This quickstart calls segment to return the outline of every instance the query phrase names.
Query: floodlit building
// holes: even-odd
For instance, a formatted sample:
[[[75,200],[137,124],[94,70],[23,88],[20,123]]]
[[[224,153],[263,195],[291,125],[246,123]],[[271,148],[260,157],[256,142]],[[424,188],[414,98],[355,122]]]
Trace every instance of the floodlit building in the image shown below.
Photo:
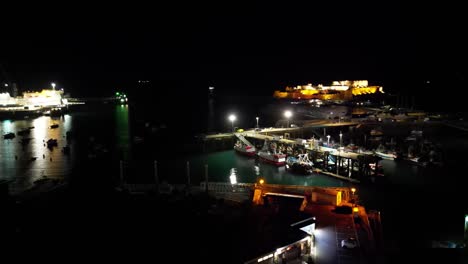
[[[368,81],[366,80],[349,81],[333,81],[331,85],[324,85],[320,84],[316,85],[309,84],[305,85],[300,85],[291,87],[287,86],[284,91],[275,91],[273,96],[276,98],[285,99],[309,99],[332,100],[351,100],[355,96],[370,94],[383,94],[384,92],[382,86],[369,86]]]

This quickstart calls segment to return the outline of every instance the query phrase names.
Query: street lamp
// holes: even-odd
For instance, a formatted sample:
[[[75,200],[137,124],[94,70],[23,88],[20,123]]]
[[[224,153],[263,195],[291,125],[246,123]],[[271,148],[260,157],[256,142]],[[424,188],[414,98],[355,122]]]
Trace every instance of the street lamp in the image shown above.
[[[256,117],[256,128],[259,128],[259,117]]]
[[[230,114],[228,118],[231,122],[232,132],[234,132],[234,126],[233,124],[236,119],[236,116],[232,114],[231,115]]]
[[[56,84],[53,82],[52,81],[51,85],[53,89],[54,91],[55,89]]]
[[[289,120],[292,115],[292,112],[288,110],[284,112],[284,116],[287,118],[287,126],[289,129]]]
[[[330,135],[327,135],[327,147],[329,147],[330,141]]]
[[[340,135],[339,133],[340,139],[340,147],[342,147],[342,137],[343,135],[341,131],[340,130]]]

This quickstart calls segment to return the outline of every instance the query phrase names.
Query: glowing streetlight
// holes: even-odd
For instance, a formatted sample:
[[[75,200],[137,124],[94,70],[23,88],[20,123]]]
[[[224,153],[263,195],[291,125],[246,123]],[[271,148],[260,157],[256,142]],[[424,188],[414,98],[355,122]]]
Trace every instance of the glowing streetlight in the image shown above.
[[[53,89],[54,91],[55,89],[56,84],[53,82],[52,81],[51,85]]]
[[[327,135],[327,147],[329,147],[330,141],[330,135]]]
[[[287,119],[287,127],[289,127],[289,120],[292,115],[292,112],[288,110],[284,112],[284,115]]]
[[[351,189],[352,195],[353,207],[356,203],[355,198],[355,194],[356,188],[352,187]]]
[[[264,180],[262,177],[259,181],[260,184],[263,185],[265,181]]]
[[[233,124],[236,119],[236,116],[232,114],[231,115],[230,114],[228,118],[231,122],[232,132],[234,132],[234,126]]]
[[[342,137],[343,135],[341,131],[340,130],[340,135],[339,133],[340,139],[340,148],[342,145]]]
[[[259,117],[256,117],[256,128],[259,128]]]

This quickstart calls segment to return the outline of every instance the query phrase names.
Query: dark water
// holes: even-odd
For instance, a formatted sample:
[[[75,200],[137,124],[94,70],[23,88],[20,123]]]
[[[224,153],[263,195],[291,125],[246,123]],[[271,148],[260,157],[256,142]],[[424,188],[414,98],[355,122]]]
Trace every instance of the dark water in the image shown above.
[[[229,131],[232,125],[226,118],[231,112],[237,115],[235,126],[243,128],[254,127],[256,123],[255,117],[259,117],[259,125],[265,127],[274,126],[277,121],[281,119],[283,111],[287,109],[295,110],[293,106],[264,97],[225,97],[211,98],[205,97],[196,99],[190,98],[180,101],[170,110],[175,111],[179,107],[185,110],[177,114],[166,110],[167,104],[154,105],[136,104],[131,106],[121,105],[93,104],[84,105],[61,118],[42,117],[26,120],[1,120],[0,133],[17,132],[23,129],[34,126],[26,137],[32,138],[29,144],[20,145],[21,136],[9,140],[1,139],[0,144],[0,178],[15,180],[17,187],[29,187],[33,181],[43,176],[60,178],[69,176],[75,167],[79,166],[81,160],[88,159],[92,148],[103,149],[110,159],[114,169],[119,167],[119,160],[124,160],[126,167],[142,167],[151,179],[154,160],[158,160],[158,167],[161,179],[176,183],[184,183],[187,179],[187,162],[189,162],[191,182],[197,183],[204,179],[204,164],[208,165],[209,179],[213,181],[230,182],[234,174],[237,182],[254,182],[261,176],[270,183],[327,186],[348,186],[345,182],[321,175],[301,176],[291,174],[285,170],[238,155],[232,150],[209,153],[201,153],[195,138],[195,134],[210,131]],[[436,175],[444,172],[437,168],[421,168],[408,163],[383,161],[385,173],[392,184],[407,186],[439,184],[441,178]],[[442,135],[439,139],[446,147],[448,160],[455,162],[468,147],[463,133],[458,133],[457,142],[452,138],[446,141]],[[50,138],[58,139],[58,147],[51,150],[44,146],[44,142]],[[71,148],[71,155],[64,155],[61,149],[68,144]],[[67,131],[73,132],[73,137],[69,142],[65,137]],[[452,174],[444,177],[449,182],[457,181]],[[135,141],[135,137],[145,138],[142,143]],[[59,124],[59,128],[51,129],[51,124]],[[132,170],[128,169],[125,174],[130,175]],[[37,156],[35,162],[30,159]]]
[[[119,160],[124,160],[124,175],[130,181],[152,181],[154,160],[158,160],[159,179],[173,183],[185,183],[187,179],[187,161],[191,184],[197,184],[204,179],[205,165],[208,165],[208,176],[210,181],[229,182],[254,182],[261,176],[268,183],[313,186],[348,186],[349,183],[321,175],[301,176],[288,173],[284,169],[257,162],[253,159],[238,155],[232,150],[203,153],[196,147],[194,135],[209,131],[230,131],[231,124],[226,117],[232,112],[238,117],[234,125],[240,128],[254,127],[256,123],[255,117],[259,117],[259,126],[272,127],[281,118],[283,110],[295,108],[264,97],[223,97],[212,99],[205,97],[180,99],[168,109],[168,104],[137,104],[129,106],[98,104],[84,105],[61,118],[42,117],[26,120],[0,120],[0,133],[16,132],[32,126],[29,143],[23,147],[18,136],[11,140],[0,139],[0,178],[14,181],[13,186],[18,189],[29,188],[35,180],[45,176],[56,178],[81,177],[73,173],[79,171],[94,149],[99,149],[98,155],[107,155],[106,163],[98,163],[99,170],[115,180],[119,178]],[[385,230],[390,247],[410,239],[415,240],[442,234],[460,235],[463,228],[463,211],[468,211],[465,202],[464,185],[467,166],[465,161],[468,147],[467,133],[444,127],[433,132],[433,138],[442,144],[446,162],[444,167],[418,167],[405,162],[382,161],[388,182],[384,185],[360,184],[357,193],[368,208],[382,210]],[[50,138],[58,139],[58,147],[51,150],[44,146],[44,141]],[[70,156],[65,155],[60,150],[68,144],[71,148]],[[73,131],[73,138],[67,142],[66,131]],[[142,144],[135,141],[135,136],[144,137]],[[94,179],[84,178],[86,184],[92,185]],[[51,124],[59,124],[59,128],[51,129]],[[31,157],[38,157],[33,162]],[[450,205],[456,208],[449,210]],[[409,241],[406,246],[412,247]]]
[[[260,176],[270,183],[327,186],[346,186],[346,183],[321,175],[303,176],[293,175],[281,168],[257,162],[253,159],[237,155],[233,150],[210,153],[178,155],[173,153],[183,152],[183,145],[194,138],[192,132],[206,131],[208,125],[212,125],[212,129],[230,129],[230,124],[225,127],[225,116],[232,112],[237,114],[239,127],[254,126],[256,114],[252,114],[253,119],[249,121],[245,112],[258,112],[261,119],[260,124],[274,125],[272,114],[260,115],[265,113],[264,108],[254,105],[247,109],[243,105],[252,105],[251,101],[240,102],[234,98],[227,103],[214,104],[204,109],[213,113],[211,121],[207,119],[205,113],[198,123],[196,122],[187,129],[185,122],[173,122],[156,118],[146,111],[140,114],[138,107],[115,105],[86,105],[61,118],[53,118],[46,116],[24,120],[2,120],[0,130],[1,135],[11,132],[15,133],[29,127],[34,127],[26,137],[31,138],[28,144],[21,145],[22,135],[10,140],[0,140],[1,168],[0,178],[13,180],[15,188],[29,188],[35,180],[45,176],[52,178],[65,178],[70,176],[75,168],[80,166],[82,160],[89,159],[90,149],[97,148],[104,149],[110,156],[114,167],[119,167],[119,160],[125,160],[125,166],[130,168],[135,164],[152,168],[153,157],[151,152],[158,152],[160,176],[164,180],[175,183],[182,183],[186,181],[186,162],[190,163],[191,182],[196,183],[204,179],[204,165],[207,164],[209,169],[209,179],[213,181],[230,182],[235,174],[236,182],[255,182]],[[145,147],[142,151],[134,140],[134,136],[145,136],[140,130],[147,122],[159,130],[151,135],[155,140],[150,139],[142,143]],[[52,138],[58,140],[58,147],[50,149],[45,146],[45,141]],[[69,145],[71,150],[70,156],[62,153],[62,147]],[[70,130],[74,137],[67,142],[66,134]],[[58,124],[59,128],[51,129],[51,124]],[[127,175],[132,171],[125,169]],[[193,116],[199,112],[191,112]],[[151,118],[145,118],[148,113]]]

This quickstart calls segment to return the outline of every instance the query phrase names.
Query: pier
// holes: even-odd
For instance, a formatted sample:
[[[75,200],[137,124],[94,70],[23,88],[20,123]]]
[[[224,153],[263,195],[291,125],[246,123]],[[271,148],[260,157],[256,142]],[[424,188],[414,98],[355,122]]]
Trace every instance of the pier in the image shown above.
[[[337,149],[323,146],[319,146],[318,139],[306,140],[300,139],[294,140],[289,138],[290,134],[294,133],[298,134],[303,129],[312,127],[321,128],[330,126],[351,126],[357,124],[353,122],[346,122],[329,124],[322,122],[315,122],[315,125],[301,128],[269,128],[258,131],[252,129],[247,131],[236,133],[223,133],[212,135],[208,135],[203,138],[204,143],[214,140],[223,142],[223,145],[228,144],[234,145],[234,139],[242,137],[246,139],[258,148],[266,141],[277,142],[278,148],[289,155],[296,155],[302,153],[307,153],[314,164],[314,172],[326,175],[354,183],[358,183],[363,179],[368,179],[375,181],[381,178],[378,173],[378,163],[381,159],[372,152],[363,152],[359,153],[347,151],[342,147]]]

